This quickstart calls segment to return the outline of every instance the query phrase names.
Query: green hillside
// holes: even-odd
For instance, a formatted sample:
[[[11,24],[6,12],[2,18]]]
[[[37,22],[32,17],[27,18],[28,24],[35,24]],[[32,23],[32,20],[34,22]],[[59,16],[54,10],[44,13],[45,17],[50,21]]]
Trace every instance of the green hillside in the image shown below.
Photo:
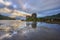
[[[50,16],[42,17],[44,18],[48,18],[46,19],[51,18],[56,19],[60,19],[60,13],[55,15]]]
[[[11,18],[6,16],[0,15],[0,20],[15,20],[15,18]]]

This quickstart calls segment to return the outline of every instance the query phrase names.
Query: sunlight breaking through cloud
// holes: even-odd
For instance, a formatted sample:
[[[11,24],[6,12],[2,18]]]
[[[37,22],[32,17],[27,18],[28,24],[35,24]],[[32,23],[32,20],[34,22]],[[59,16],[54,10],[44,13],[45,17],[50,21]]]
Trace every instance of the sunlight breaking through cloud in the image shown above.
[[[15,16],[21,16],[25,17],[28,16],[26,15],[31,16],[31,14],[24,12],[16,10],[11,10],[7,8],[3,8],[1,9],[0,10],[0,14],[10,14],[10,16],[8,17],[15,18],[17,17]]]
[[[7,0],[7,1],[3,1],[3,0],[0,1],[0,5],[1,3],[6,6],[8,6],[11,7],[12,5],[13,9],[15,9],[20,11],[27,12],[31,14],[32,13],[36,12],[37,14],[38,12],[45,12],[47,10],[48,11],[48,10],[53,10],[53,13],[55,13],[55,14],[59,12],[57,12],[55,13],[55,11],[53,9],[56,9],[57,10],[59,8],[60,9],[60,0]],[[50,13],[48,13],[46,14],[46,13],[44,13],[47,16],[47,14],[49,14],[50,15],[51,12],[49,11]],[[41,13],[42,16],[44,16],[43,13]],[[12,8],[11,8],[12,9]],[[59,10],[58,11],[59,11]],[[40,14],[40,13],[39,13]]]
[[[1,0],[0,0],[0,4],[1,3],[7,6],[12,5],[12,2]]]

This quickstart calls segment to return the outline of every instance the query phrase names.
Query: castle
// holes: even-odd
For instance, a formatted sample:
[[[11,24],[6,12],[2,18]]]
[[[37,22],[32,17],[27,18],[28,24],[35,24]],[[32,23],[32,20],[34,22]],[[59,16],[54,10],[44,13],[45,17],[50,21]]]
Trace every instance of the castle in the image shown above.
[[[30,16],[26,16],[26,19],[33,20],[37,18],[37,14],[36,13],[32,13],[32,15]]]

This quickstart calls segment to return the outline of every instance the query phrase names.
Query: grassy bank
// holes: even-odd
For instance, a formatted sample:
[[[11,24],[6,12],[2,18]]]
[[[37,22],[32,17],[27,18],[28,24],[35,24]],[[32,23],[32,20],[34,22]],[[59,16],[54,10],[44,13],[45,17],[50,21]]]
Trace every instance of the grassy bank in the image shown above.
[[[6,16],[0,15],[0,20],[15,20],[15,18],[11,18]]]
[[[26,21],[30,21],[41,22],[46,22],[51,23],[49,22],[54,23],[60,23],[60,13],[55,15],[43,17],[37,18],[30,17],[26,19]]]

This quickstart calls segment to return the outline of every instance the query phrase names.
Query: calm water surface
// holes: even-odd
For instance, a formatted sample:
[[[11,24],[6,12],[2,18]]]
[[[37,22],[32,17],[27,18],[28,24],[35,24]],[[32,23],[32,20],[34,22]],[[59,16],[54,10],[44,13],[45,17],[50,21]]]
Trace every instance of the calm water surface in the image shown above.
[[[12,28],[8,31],[0,30],[0,40],[60,40],[60,24],[54,24],[41,22],[24,22],[19,25],[21,26],[15,27],[10,27]]]

